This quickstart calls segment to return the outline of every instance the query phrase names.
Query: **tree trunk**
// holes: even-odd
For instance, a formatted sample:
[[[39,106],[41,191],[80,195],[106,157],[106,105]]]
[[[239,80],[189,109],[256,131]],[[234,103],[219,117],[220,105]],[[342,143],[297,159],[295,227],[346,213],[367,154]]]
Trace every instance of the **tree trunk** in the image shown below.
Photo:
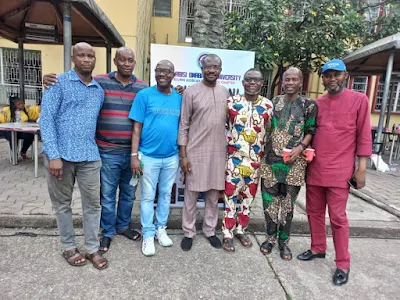
[[[192,37],[192,42],[193,46],[199,47],[214,48],[223,48],[224,26],[224,19],[225,11],[224,0],[196,0],[194,8],[194,25]]]
[[[276,74],[272,82],[270,90],[270,97],[271,99],[275,96],[274,91],[275,93],[275,89],[279,83],[282,79],[283,74],[284,72],[284,68],[283,63],[282,63],[278,65],[278,69]]]

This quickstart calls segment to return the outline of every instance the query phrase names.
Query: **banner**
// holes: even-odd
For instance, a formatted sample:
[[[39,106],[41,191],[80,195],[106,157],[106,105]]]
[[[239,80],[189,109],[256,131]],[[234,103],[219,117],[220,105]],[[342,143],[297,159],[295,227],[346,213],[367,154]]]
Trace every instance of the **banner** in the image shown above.
[[[210,54],[216,54],[222,59],[222,71],[218,83],[231,90],[233,94],[244,93],[242,83],[244,73],[249,69],[254,67],[255,53],[250,51],[242,51],[218,49],[177,46],[157,44],[151,44],[151,85],[155,85],[155,69],[158,62],[162,60],[168,60],[174,63],[176,75],[172,83],[173,86],[181,85],[186,87],[202,81],[201,62],[205,55]]]
[[[174,63],[176,75],[171,85],[175,86],[179,85],[188,87],[202,80],[201,63],[206,54],[216,54],[222,59],[222,70],[218,83],[224,86],[234,94],[244,94],[242,83],[244,74],[247,70],[254,67],[255,56],[255,52],[204,48],[177,46],[157,44],[151,44],[151,86],[156,85],[155,74],[156,65],[162,60],[168,60]],[[180,167],[172,190],[171,201],[171,207],[182,207],[184,199],[184,175]],[[200,193],[198,201],[198,206],[204,206],[205,193]],[[219,196],[219,206],[223,207],[223,193],[221,192]]]

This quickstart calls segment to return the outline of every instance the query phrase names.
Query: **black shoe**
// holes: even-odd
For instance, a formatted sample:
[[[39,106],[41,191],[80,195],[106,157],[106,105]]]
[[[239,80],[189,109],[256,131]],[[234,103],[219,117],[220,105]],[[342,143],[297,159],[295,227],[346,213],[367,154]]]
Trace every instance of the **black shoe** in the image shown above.
[[[344,270],[337,268],[333,276],[333,282],[335,285],[339,285],[339,286],[344,284],[348,282],[349,275],[350,269],[349,269],[347,273]]]
[[[218,249],[222,247],[221,241],[216,237],[216,235],[212,236],[206,238],[208,239],[210,243],[213,247]]]
[[[184,237],[181,242],[181,248],[183,251],[187,251],[191,250],[192,245],[193,241],[193,239],[192,238]]]
[[[323,253],[313,254],[311,250],[308,250],[302,253],[297,256],[297,259],[304,261],[308,261],[313,259],[316,258],[325,258],[325,255],[327,254]]]

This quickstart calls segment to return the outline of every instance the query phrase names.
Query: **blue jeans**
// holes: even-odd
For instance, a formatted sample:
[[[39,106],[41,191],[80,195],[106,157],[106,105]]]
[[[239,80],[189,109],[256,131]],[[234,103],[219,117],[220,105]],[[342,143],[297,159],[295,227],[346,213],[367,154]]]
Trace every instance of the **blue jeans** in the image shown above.
[[[174,183],[179,165],[179,157],[177,153],[176,155],[166,158],[152,158],[148,156],[142,155],[141,161],[143,164],[143,175],[141,178],[141,221],[143,236],[145,238],[154,237],[156,229],[160,227],[166,226],[170,210],[171,191]],[[154,224],[154,202],[157,185],[158,183],[158,200],[156,210],[156,221]]]
[[[114,154],[100,153],[102,164],[100,175],[101,185],[101,195],[100,199],[102,208],[100,225],[102,229],[102,236],[109,237],[113,237],[118,232],[122,232],[128,228],[130,223],[133,205],[135,198],[136,187],[130,186],[129,181],[131,180],[132,174],[130,164],[131,158],[130,153],[122,154]],[[116,193],[119,186],[119,196],[117,214],[116,213]]]

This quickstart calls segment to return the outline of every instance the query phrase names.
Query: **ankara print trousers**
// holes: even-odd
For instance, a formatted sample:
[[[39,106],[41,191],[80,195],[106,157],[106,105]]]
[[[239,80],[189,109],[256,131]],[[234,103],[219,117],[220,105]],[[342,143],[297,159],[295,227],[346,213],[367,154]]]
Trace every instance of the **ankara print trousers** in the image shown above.
[[[286,244],[289,242],[290,233],[294,210],[294,205],[301,187],[299,186],[293,186],[281,183],[277,183],[272,187],[266,187],[265,183],[265,179],[261,179],[261,187],[264,213],[266,224],[267,241],[273,244],[275,244],[277,237],[281,243],[282,242]]]
[[[250,216],[250,209],[251,205],[254,200],[258,188],[259,176],[259,170],[260,164],[246,157],[238,158],[232,155],[228,157],[226,168],[226,177],[224,194],[225,204],[225,208],[222,223],[222,229],[224,238],[233,238],[233,234],[243,234],[248,225]]]

